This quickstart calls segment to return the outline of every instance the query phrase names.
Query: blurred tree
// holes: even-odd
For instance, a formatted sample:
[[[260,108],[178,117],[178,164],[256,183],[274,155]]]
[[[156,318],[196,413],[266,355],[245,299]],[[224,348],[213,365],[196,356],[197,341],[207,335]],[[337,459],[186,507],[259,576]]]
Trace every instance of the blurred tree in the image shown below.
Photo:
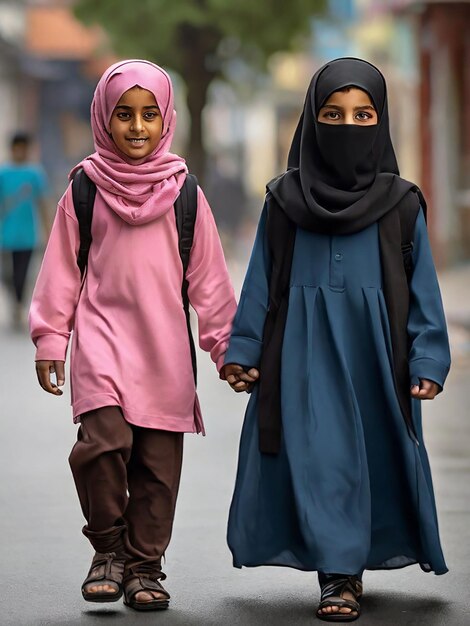
[[[298,44],[300,36],[309,34],[311,16],[325,8],[326,0],[208,0],[140,0],[132,2],[128,0],[78,0],[75,5],[76,16],[87,24],[98,23],[107,31],[116,52],[130,58],[146,58],[174,70],[182,76],[187,85],[187,102],[191,124],[188,149],[188,160],[192,171],[202,179],[204,174],[206,157],[202,137],[202,112],[205,105],[209,86],[215,78],[224,78],[224,68],[231,59],[240,58],[257,68],[262,68],[273,53],[288,49]]]

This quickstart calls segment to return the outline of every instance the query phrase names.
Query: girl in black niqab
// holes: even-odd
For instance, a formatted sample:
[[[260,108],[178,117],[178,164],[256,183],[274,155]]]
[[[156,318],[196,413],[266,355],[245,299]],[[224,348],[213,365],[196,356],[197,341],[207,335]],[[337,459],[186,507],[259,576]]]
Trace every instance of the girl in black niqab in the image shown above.
[[[268,184],[268,191],[222,374],[236,391],[252,390],[241,439],[237,479],[229,519],[228,540],[235,566],[280,565],[318,571],[322,594],[317,616],[327,621],[350,621],[359,617],[364,569],[394,569],[418,562],[424,571],[447,572],[440,546],[431,477],[422,435],[420,400],[433,398],[442,389],[450,364],[446,325],[425,224],[426,204],[417,186],[401,178],[390,137],[386,85],[380,70],[363,60],[347,58],[327,63],[312,79],[289,155],[287,172]],[[357,116],[351,102],[360,102]]]
[[[407,193],[416,189],[416,185],[400,178],[397,162],[390,136],[386,84],[382,75],[372,64],[356,59],[339,59],[323,67],[313,78],[309,87],[302,114],[294,136],[288,159],[288,171],[282,176],[268,184],[269,189],[280,206],[294,223],[304,228],[318,232],[345,234],[356,232],[377,221],[396,206]],[[322,107],[333,93],[352,85],[368,94],[378,115],[378,123],[370,126],[345,124],[335,125],[326,124],[317,118]]]

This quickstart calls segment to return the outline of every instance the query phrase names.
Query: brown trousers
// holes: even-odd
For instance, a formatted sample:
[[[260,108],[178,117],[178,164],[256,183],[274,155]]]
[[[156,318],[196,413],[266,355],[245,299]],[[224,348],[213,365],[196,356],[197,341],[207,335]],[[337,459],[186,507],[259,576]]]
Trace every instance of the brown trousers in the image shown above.
[[[182,465],[183,433],[137,427],[126,422],[119,406],[105,406],[82,415],[77,441],[72,450],[69,460],[83,512],[87,523],[83,531],[97,552],[127,552],[126,571],[131,572],[149,568],[165,577],[161,570],[161,560],[170,541]]]

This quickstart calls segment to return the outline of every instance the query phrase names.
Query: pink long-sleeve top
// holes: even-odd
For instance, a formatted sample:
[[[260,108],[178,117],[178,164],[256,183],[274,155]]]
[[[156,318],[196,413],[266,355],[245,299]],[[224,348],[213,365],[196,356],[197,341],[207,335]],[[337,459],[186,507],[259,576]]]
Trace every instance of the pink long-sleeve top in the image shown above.
[[[125,220],[106,205],[97,189],[92,226],[93,241],[90,249],[86,277],[82,284],[76,260],[79,247],[79,233],[70,185],[60,202],[33,296],[30,314],[31,335],[37,348],[36,360],[64,360],[71,335],[71,390],[74,421],[78,422],[81,414],[105,405],[119,405],[127,421],[138,426],[182,432],[203,432],[204,428],[194,382],[189,341],[181,294],[183,274],[173,208],[153,221],[141,225]],[[198,316],[199,344],[203,350],[208,351],[219,370],[222,365],[236,308],[236,303],[212,213],[203,193],[199,188],[194,240],[187,275],[190,301]]]

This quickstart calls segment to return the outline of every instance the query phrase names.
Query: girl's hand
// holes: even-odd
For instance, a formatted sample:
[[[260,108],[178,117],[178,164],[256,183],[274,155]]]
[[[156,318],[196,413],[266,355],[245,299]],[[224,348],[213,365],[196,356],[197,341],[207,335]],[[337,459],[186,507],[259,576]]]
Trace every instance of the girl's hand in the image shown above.
[[[415,398],[423,400],[427,399],[432,400],[438,394],[440,390],[440,386],[436,383],[432,381],[425,379],[420,379],[420,385],[413,385],[411,388],[411,396]]]
[[[65,384],[65,361],[40,360],[36,362],[36,372],[40,386],[47,392],[60,397],[63,393],[59,388]],[[51,382],[51,376],[55,372],[57,385]]]
[[[252,367],[247,373],[243,367],[237,364],[225,364],[221,370],[220,374],[220,378],[227,381],[230,385],[232,389],[238,393],[245,391],[251,391],[253,385],[259,377],[259,371]]]

